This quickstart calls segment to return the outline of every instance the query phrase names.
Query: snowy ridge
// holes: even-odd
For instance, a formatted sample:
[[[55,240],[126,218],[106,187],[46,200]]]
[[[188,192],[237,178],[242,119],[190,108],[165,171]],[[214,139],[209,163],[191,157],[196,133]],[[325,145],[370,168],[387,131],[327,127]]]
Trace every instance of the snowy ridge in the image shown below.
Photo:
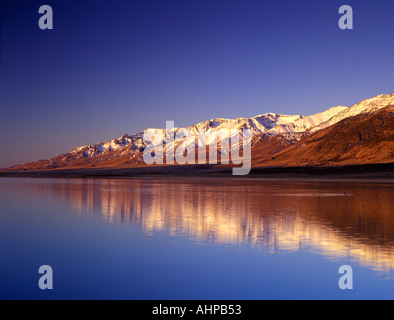
[[[152,128],[147,129],[143,132],[131,135],[126,134],[119,138],[91,145],[83,146],[76,148],[61,156],[61,161],[70,161],[83,158],[102,157],[100,161],[104,161],[125,156],[131,158],[135,157],[137,153],[141,154],[146,147],[146,143],[143,139],[143,134],[160,134],[164,137],[169,134],[175,136],[175,140],[167,143],[166,147],[176,147],[182,143],[185,149],[189,149],[205,145],[201,140],[196,137],[204,133],[208,138],[207,146],[210,142],[215,141],[214,137],[222,133],[228,135],[231,130],[235,130],[250,129],[253,139],[261,139],[268,136],[274,136],[280,134],[284,136],[286,140],[296,142],[302,137],[304,133],[312,133],[325,128],[349,117],[364,113],[373,112],[389,105],[394,105],[394,94],[390,95],[380,95],[376,97],[362,101],[349,108],[344,106],[339,106],[328,109],[323,112],[308,116],[298,115],[285,115],[274,113],[261,114],[251,118],[237,118],[233,119],[215,118],[184,128],[174,128],[168,131],[166,129]],[[59,157],[53,159],[59,161]]]
[[[389,95],[379,95],[375,97],[368,99],[362,101],[340,112],[333,116],[327,121],[323,122],[311,130],[314,132],[323,129],[336,123],[346,118],[362,114],[375,112],[390,105],[394,105],[394,93]]]
[[[264,134],[270,136],[284,133],[290,139],[299,140],[300,134],[329,119],[335,114],[347,108],[339,106],[311,116],[293,115],[285,115],[273,113],[269,113],[249,118],[238,118],[232,119],[216,118],[205,121],[186,128],[174,128],[168,131],[166,129],[152,128],[147,129],[142,133],[138,133],[130,136],[126,134],[120,138],[98,143],[93,145],[88,145],[75,148],[65,155],[64,159],[72,157],[73,160],[84,157],[92,157],[109,154],[112,152],[129,148],[134,151],[138,150],[142,152],[146,145],[143,139],[143,134],[159,134],[164,137],[167,134],[172,134],[178,138],[166,145],[169,147],[175,147],[181,143],[191,148],[195,146],[199,147],[203,145],[202,141],[195,138],[202,134],[208,135],[208,146],[210,141],[214,141],[213,137],[222,133],[228,135],[231,130],[242,132],[242,129],[249,129],[254,137]]]
[[[328,120],[338,113],[347,109],[347,107],[342,106],[338,106],[329,109],[321,113],[305,117],[301,116],[293,122],[288,123],[285,125],[281,124],[269,131],[274,134],[287,133],[301,133],[311,129]]]

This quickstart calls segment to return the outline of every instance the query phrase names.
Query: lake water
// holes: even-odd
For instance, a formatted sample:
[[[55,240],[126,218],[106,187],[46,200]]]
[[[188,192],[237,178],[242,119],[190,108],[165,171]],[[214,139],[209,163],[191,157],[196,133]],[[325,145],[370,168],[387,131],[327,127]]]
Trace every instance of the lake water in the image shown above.
[[[309,299],[394,299],[394,185],[389,183],[355,182],[335,182],[269,181],[202,178],[178,179],[40,179],[0,178],[0,299]],[[53,290],[41,290],[37,284],[41,275],[37,272],[41,265],[50,265],[53,270]],[[341,276],[338,272],[340,265],[350,265],[353,270],[353,290],[341,290],[337,284]]]

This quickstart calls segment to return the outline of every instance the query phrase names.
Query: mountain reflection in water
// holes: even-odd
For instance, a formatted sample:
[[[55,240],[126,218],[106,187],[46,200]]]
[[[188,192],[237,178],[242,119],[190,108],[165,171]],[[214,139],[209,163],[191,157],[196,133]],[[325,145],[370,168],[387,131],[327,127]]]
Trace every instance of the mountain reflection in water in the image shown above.
[[[80,213],[99,214],[109,223],[139,224],[147,235],[163,230],[173,236],[185,235],[199,242],[207,242],[214,244],[245,245],[264,248],[267,253],[307,251],[323,255],[330,259],[340,259],[348,257],[364,266],[383,273],[391,272],[394,268],[394,189],[392,184],[359,182],[295,182],[195,178],[187,179],[53,179],[32,183],[26,183],[26,187],[35,191],[48,193],[60,201],[65,201]]]

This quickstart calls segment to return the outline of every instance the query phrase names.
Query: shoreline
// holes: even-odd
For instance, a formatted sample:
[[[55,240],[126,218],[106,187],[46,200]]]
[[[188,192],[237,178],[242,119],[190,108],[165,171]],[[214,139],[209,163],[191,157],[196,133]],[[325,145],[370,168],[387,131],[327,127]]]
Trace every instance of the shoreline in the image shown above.
[[[206,178],[217,179],[224,178],[234,180],[274,180],[327,181],[350,181],[359,182],[366,181],[387,182],[394,183],[394,163],[380,164],[357,165],[328,167],[254,167],[248,175],[238,176],[232,175],[232,167],[222,167],[211,165],[186,165],[122,168],[63,169],[40,171],[0,171],[0,177],[29,178],[128,178],[174,179]]]

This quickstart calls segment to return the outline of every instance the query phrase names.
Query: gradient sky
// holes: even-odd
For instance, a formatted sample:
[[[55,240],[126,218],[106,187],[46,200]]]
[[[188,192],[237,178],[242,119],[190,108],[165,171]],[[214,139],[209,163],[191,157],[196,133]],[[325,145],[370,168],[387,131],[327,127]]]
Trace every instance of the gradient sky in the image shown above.
[[[366,98],[394,91],[394,0],[348,0],[288,0],[284,1],[216,0],[117,0],[109,1],[87,0],[1,0],[1,90],[0,123],[1,144],[0,167],[52,157],[82,145],[91,144],[119,137],[125,133],[132,134],[150,127],[165,127],[165,120],[174,120],[176,126],[183,127],[216,117],[248,117],[269,112],[310,115],[338,105],[349,106]],[[352,5],[354,13],[354,30],[340,30],[338,26],[338,8],[344,4]],[[38,8],[43,4],[51,5],[54,12],[54,30],[40,30]]]

